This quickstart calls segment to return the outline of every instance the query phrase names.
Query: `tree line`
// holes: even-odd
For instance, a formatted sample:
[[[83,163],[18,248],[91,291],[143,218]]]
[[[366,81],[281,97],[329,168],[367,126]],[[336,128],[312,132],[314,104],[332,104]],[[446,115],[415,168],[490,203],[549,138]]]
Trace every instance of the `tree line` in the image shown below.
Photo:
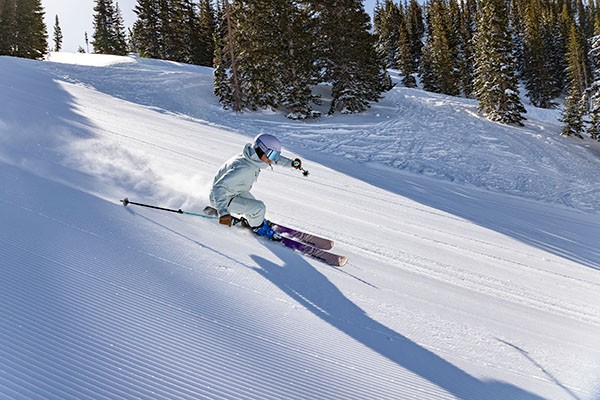
[[[521,124],[524,119],[525,110],[519,96],[519,87],[523,88],[526,96],[535,107],[552,108],[557,107],[557,99],[565,97],[562,118],[564,135],[600,139],[600,16],[600,4],[594,0],[585,3],[581,0],[431,0],[422,5],[413,0],[402,3],[386,0],[377,3],[374,13],[375,32],[377,36],[377,50],[386,62],[386,67],[400,70],[405,86],[414,87],[418,76],[424,90],[479,99],[479,110],[490,119],[504,123]]]
[[[238,111],[270,108],[284,110],[289,118],[300,119],[318,117],[317,106],[328,100],[329,112],[356,113],[366,109],[393,85],[386,69],[397,69],[401,75],[401,84],[408,87],[420,86],[429,91],[478,99],[480,112],[491,120],[511,124],[522,124],[526,113],[519,94],[520,87],[534,106],[553,109],[562,98],[563,135],[600,140],[600,4],[594,0],[429,0],[423,3],[417,0],[379,0],[373,12],[373,25],[360,0],[139,0],[134,8],[137,18],[131,30],[126,31],[118,4],[111,0],[95,0],[93,46],[95,53],[125,54],[132,51],[144,56],[214,67],[214,91],[223,107]],[[40,59],[47,51],[47,35],[40,0],[0,0],[0,54]],[[55,28],[55,49],[60,49],[60,35],[57,16]]]

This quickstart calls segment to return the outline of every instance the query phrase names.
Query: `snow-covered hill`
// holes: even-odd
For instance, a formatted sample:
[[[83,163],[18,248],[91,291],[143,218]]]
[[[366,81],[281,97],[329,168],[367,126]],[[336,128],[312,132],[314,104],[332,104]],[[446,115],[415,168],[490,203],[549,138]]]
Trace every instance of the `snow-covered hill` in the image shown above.
[[[212,94],[210,69],[137,58],[53,54],[49,63],[0,57],[0,330],[0,397],[48,399],[89,398],[142,399],[596,399],[600,397],[600,199],[598,147],[558,137],[557,111],[530,110],[525,128],[505,127],[478,117],[475,102],[397,87],[364,115],[327,117],[311,122],[290,122],[277,113],[235,114],[221,110]],[[221,227],[207,219],[120,205],[122,198],[197,212],[206,204],[209,184],[218,166],[260,131],[280,135],[288,154],[301,157],[312,174],[307,178],[292,170],[265,171],[255,186],[255,195],[267,203],[269,218],[335,239],[335,251],[349,255],[349,264],[339,270],[303,257],[275,243],[265,243],[243,230]]]

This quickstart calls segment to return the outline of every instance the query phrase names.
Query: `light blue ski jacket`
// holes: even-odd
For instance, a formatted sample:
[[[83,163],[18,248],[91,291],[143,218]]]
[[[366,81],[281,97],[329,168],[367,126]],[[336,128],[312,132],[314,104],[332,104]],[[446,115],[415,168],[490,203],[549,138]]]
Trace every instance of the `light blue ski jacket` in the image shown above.
[[[261,169],[269,168],[269,165],[261,161],[251,143],[245,145],[242,153],[234,156],[224,163],[218,171],[215,176],[209,197],[211,203],[217,210],[220,217],[229,214],[228,207],[232,199],[241,194],[249,192],[260,174]],[[273,163],[280,166],[291,167],[292,160],[282,155]]]

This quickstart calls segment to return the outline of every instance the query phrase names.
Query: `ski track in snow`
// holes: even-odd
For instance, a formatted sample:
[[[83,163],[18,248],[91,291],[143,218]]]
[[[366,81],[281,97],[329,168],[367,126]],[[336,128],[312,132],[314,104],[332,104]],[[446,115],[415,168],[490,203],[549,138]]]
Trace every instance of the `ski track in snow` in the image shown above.
[[[210,70],[175,63],[129,58],[84,58],[85,65],[44,63],[1,57],[0,96],[7,109],[0,111],[0,236],[1,298],[0,397],[44,399],[92,398],[287,399],[596,399],[599,393],[600,357],[600,255],[595,239],[600,235],[596,176],[599,161],[583,150],[570,151],[552,121],[535,118],[556,115],[534,110],[524,129],[494,125],[476,115],[476,102],[397,87],[370,111],[359,116],[329,117],[310,123],[289,122],[276,113],[232,114],[221,110],[210,92]],[[308,178],[280,169],[264,171],[253,192],[268,203],[270,218],[336,240],[335,251],[350,256],[349,265],[338,270],[300,256],[276,244],[263,242],[244,231],[216,226],[214,221],[119,205],[121,197],[197,212],[205,205],[212,173],[258,131],[280,135],[287,147],[303,158],[312,175]]]

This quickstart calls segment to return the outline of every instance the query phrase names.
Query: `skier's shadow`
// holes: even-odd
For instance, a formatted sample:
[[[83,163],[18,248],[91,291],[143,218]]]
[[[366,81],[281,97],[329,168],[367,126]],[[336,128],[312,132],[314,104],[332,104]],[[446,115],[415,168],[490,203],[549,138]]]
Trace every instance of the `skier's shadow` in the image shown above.
[[[321,273],[312,266],[302,257],[282,247],[276,246],[268,246],[283,262],[282,266],[258,256],[251,256],[257,265],[257,272],[273,283],[290,297],[321,319],[360,343],[402,367],[418,375],[450,393],[458,398],[467,400],[494,399],[543,399],[536,395],[509,384],[497,381],[482,381],[469,374],[427,349],[371,318],[359,307],[351,301]]]

